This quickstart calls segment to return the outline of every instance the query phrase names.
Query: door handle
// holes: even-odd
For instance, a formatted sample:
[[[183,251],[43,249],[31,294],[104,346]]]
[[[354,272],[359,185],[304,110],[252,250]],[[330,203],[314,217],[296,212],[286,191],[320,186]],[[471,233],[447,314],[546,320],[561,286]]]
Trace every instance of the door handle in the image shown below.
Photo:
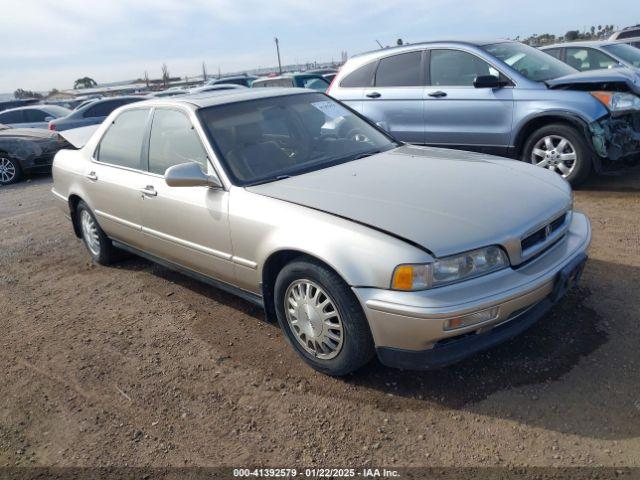
[[[86,178],[94,182],[98,180],[98,178],[97,174],[93,171],[92,171],[87,174],[86,173]]]
[[[149,185],[139,191],[145,196],[154,197],[152,196],[157,196],[157,193],[154,187],[150,185]]]
[[[447,95],[447,93],[442,91],[436,91],[428,94],[429,96],[437,98],[446,97]]]
[[[371,98],[377,98],[381,97],[381,94],[378,92],[373,91],[375,92],[371,92],[365,95],[368,97]]]

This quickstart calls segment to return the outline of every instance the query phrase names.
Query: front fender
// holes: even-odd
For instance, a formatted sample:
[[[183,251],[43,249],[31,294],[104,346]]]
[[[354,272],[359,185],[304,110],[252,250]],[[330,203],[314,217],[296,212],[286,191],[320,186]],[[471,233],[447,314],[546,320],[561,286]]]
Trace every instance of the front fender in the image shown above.
[[[249,274],[248,268],[239,268],[239,280],[244,288],[258,292],[267,260],[273,255],[286,250],[303,253],[316,258],[333,268],[350,286],[388,288],[393,270],[398,264],[429,262],[434,259],[428,252],[388,233],[331,214],[250,192],[244,189],[233,187],[230,196],[230,224],[234,256],[256,263],[254,275]]]

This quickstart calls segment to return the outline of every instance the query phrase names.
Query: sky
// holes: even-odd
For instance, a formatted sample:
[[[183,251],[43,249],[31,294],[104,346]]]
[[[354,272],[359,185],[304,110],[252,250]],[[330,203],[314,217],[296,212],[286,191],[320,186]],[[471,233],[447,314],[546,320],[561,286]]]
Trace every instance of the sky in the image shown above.
[[[637,0],[608,0],[605,8],[600,0],[399,0],[357,1],[353,0],[0,0],[0,92],[12,92],[18,88],[41,91],[71,89],[75,79],[89,75],[99,83],[141,78],[147,70],[151,78],[161,77],[161,64],[166,63],[172,76],[199,75],[204,61],[209,73],[228,72],[278,65],[273,38],[280,38],[282,64],[338,60],[344,49],[349,55],[377,48],[376,39],[385,45],[393,44],[398,37],[410,42],[425,40],[459,38],[511,38],[538,33],[564,34],[567,30],[588,28],[592,25],[609,24],[624,26],[640,22],[640,7]]]

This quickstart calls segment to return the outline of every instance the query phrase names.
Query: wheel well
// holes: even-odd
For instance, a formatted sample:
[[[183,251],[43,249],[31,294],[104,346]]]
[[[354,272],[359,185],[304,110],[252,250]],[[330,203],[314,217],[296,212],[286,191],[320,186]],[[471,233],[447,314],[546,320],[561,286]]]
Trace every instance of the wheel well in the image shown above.
[[[520,130],[517,134],[514,144],[516,148],[516,154],[519,159],[522,155],[525,143],[531,134],[538,129],[547,125],[554,124],[563,124],[577,129],[581,132],[585,132],[585,126],[583,122],[576,118],[554,115],[546,115],[541,117],[537,117],[527,122]]]
[[[78,204],[82,199],[77,195],[73,194],[68,197],[69,208],[70,214],[75,235],[79,238],[81,238],[81,234],[80,227],[77,221],[77,208]]]
[[[294,260],[301,259],[306,259],[321,263],[326,267],[341,277],[341,275],[333,268],[325,262],[315,256],[296,250],[282,250],[272,254],[265,262],[262,273],[262,291],[264,306],[267,318],[270,321],[276,322],[277,320],[273,298],[274,294],[275,281],[279,273],[286,265]]]

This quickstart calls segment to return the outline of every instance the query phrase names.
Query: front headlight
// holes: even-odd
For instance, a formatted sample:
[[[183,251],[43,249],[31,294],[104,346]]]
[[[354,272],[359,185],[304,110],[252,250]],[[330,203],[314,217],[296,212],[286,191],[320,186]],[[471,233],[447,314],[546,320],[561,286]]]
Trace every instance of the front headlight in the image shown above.
[[[506,253],[498,246],[491,246],[464,253],[442,258],[428,264],[408,264],[396,266],[392,277],[391,288],[397,290],[421,290],[459,282],[487,274],[508,267],[509,263]]]
[[[616,113],[628,111],[635,111],[640,110],[640,97],[630,93],[601,91],[592,91],[591,95],[605,105],[612,113]]]

